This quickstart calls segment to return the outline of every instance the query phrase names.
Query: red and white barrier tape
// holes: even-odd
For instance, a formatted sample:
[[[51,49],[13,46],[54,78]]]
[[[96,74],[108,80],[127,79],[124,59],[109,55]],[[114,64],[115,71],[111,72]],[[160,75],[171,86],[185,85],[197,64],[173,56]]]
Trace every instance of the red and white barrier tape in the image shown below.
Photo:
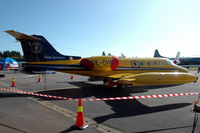
[[[113,100],[120,100],[135,99],[139,99],[152,98],[156,98],[171,97],[183,96],[194,95],[200,94],[200,92],[192,92],[188,93],[182,93],[172,94],[168,94],[152,95],[136,96],[123,97],[107,98],[98,98],[84,99],[81,100],[85,101],[98,101]],[[37,93],[29,92],[18,90],[10,89],[0,88],[0,90],[4,91],[8,91],[22,94],[31,95],[43,97],[58,99],[69,100],[77,100],[79,99],[72,98],[68,98],[59,96],[55,96],[42,94]]]

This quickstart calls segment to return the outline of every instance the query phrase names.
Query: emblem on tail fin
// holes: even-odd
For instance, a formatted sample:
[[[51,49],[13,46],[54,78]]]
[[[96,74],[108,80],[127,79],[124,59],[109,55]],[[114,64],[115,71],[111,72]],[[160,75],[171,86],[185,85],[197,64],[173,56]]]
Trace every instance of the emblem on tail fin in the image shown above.
[[[42,52],[42,46],[39,42],[35,42],[33,43],[31,49],[32,47],[32,51],[34,54],[38,54]]]

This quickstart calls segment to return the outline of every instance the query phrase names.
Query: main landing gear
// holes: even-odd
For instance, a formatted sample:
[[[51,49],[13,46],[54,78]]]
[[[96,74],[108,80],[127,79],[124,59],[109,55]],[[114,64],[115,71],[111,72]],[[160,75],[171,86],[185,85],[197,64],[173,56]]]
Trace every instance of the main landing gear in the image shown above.
[[[116,87],[120,89],[123,88],[127,87],[126,86],[125,84],[120,83],[115,79],[108,78],[104,78],[103,81],[104,85],[108,87],[108,88],[112,88]]]

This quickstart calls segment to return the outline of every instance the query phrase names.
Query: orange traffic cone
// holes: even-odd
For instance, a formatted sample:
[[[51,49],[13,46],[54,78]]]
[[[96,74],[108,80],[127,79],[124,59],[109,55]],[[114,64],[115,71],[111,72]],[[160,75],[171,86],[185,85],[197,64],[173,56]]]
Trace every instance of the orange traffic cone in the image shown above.
[[[74,76],[72,75],[70,75],[70,79],[74,79]]]
[[[84,121],[83,110],[82,103],[82,99],[79,99],[78,102],[78,108],[77,115],[76,124],[72,127],[74,128],[83,130],[88,127],[88,125],[84,125]]]
[[[41,75],[39,74],[37,82],[41,82]]]
[[[12,81],[11,87],[16,87],[16,81],[14,77],[13,76]]]

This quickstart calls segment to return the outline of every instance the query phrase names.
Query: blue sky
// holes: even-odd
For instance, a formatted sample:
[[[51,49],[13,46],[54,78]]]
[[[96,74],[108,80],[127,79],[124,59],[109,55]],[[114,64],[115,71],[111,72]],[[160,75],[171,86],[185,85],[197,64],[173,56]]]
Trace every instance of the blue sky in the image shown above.
[[[162,55],[174,57],[179,50],[182,56],[200,56],[200,7],[200,0],[16,0],[0,0],[0,51],[11,50],[22,51],[19,42],[4,32],[6,30],[15,30],[29,35],[36,34],[43,35],[60,53],[68,55],[78,55],[85,57],[99,55],[104,51],[112,54],[118,56],[122,53],[128,57],[152,57],[155,49],[158,49]]]

